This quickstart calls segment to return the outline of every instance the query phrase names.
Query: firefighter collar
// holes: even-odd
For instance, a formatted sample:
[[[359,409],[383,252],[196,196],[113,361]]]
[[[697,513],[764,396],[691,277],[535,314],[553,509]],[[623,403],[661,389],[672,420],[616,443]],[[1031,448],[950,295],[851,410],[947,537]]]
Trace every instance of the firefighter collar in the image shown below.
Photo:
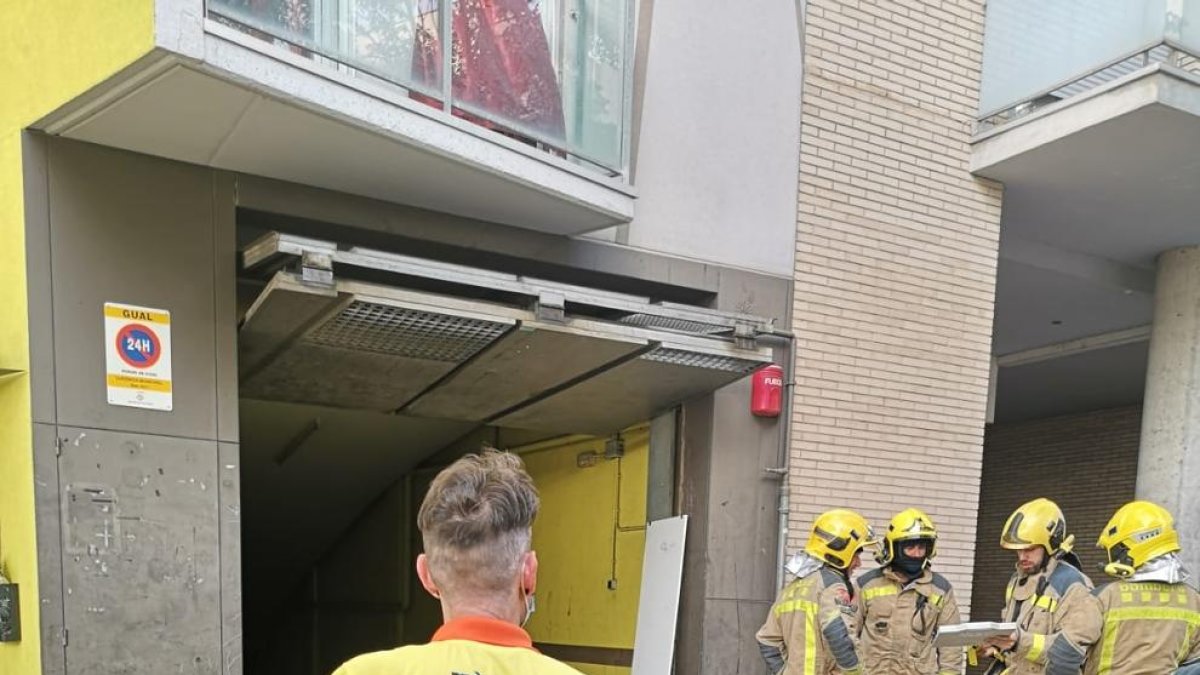
[[[797,578],[805,578],[823,567],[824,563],[805,552],[799,552],[791,557],[784,566],[787,571]]]
[[[484,616],[464,616],[452,620],[442,625],[434,634],[431,641],[436,642],[450,640],[465,640],[499,646],[533,649],[532,639],[523,629],[515,624]]]
[[[1156,581],[1174,584],[1186,582],[1192,575],[1175,552],[1147,562],[1130,577],[1129,581],[1133,582]]]
[[[930,588],[933,577],[932,571],[928,569],[923,570],[920,575],[910,580],[905,579],[889,567],[883,570],[885,577],[902,587],[900,591],[915,590],[923,595],[931,595],[932,592]]]

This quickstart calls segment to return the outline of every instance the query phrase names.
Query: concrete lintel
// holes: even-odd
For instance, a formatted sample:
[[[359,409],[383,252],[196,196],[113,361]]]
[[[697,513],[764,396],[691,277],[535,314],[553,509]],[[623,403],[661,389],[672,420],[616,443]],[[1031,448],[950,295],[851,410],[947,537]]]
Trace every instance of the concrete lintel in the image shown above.
[[[250,175],[239,175],[237,193],[238,208],[255,213],[244,213],[239,221],[268,229],[295,230],[287,221],[298,223],[302,220],[352,227],[360,233],[418,239],[436,246],[448,246],[477,251],[495,264],[501,256],[572,270],[575,275],[592,273],[683,289],[688,293],[712,296],[720,291],[722,267],[694,260],[664,255],[592,239],[564,237],[439,213],[422,209]],[[386,244],[366,241],[360,243],[387,249]],[[577,276],[576,283],[585,283]],[[685,296],[676,301],[688,301]]]

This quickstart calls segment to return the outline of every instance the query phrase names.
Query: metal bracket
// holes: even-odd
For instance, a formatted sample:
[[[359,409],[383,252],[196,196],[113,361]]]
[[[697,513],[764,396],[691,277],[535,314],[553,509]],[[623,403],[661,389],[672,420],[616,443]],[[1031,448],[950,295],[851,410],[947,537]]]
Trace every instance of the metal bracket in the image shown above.
[[[605,445],[605,450],[604,455],[606,459],[618,459],[625,456],[625,443],[623,437],[619,433],[613,435],[606,440]]]
[[[561,323],[565,321],[565,294],[552,291],[543,291],[538,296],[537,300],[535,301],[533,310],[537,318],[542,321]]]
[[[306,284],[323,287],[334,287],[332,256],[326,253],[307,251],[301,255],[301,281]]]
[[[759,332],[759,326],[747,322],[739,321],[735,324],[733,335],[736,347],[743,349],[754,349],[756,346],[756,338]]]

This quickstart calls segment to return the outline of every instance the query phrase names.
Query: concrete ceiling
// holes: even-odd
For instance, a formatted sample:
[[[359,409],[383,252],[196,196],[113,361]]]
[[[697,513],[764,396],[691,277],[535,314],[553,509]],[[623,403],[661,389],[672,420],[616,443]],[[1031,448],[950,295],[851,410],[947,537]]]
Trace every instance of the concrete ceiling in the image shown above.
[[[1200,85],[1160,72],[1081,99],[1058,104],[1029,119],[999,129],[976,143],[973,164],[978,174],[1005,183],[994,331],[994,353],[1002,356],[1150,324],[1153,317],[1154,264],[1158,252],[1200,241]],[[1140,402],[1143,392],[1148,343],[1144,341],[1001,369],[997,390],[996,420],[1000,422],[1049,416]]]
[[[1003,355],[1152,323],[1153,297],[1146,293],[1112,288],[1060,271],[1044,269],[1002,257],[998,270],[993,350],[996,354]]]

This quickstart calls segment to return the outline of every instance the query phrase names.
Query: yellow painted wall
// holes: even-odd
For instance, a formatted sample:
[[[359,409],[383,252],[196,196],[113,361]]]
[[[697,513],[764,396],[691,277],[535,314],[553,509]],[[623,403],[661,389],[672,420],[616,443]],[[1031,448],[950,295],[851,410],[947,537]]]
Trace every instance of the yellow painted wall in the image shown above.
[[[604,439],[576,440],[520,453],[541,494],[542,507],[534,527],[533,545],[539,557],[538,609],[527,628],[538,643],[633,649],[645,538],[646,499],[648,476],[649,428],[638,427],[625,432],[625,457],[617,460],[604,460]],[[587,675],[628,675],[630,668],[572,663]],[[581,468],[576,461],[580,453],[593,452],[599,456],[593,466]],[[609,579],[615,579],[615,589],[608,588]]]
[[[32,123],[150,51],[153,45],[153,1],[84,2],[79,0],[0,0],[0,563],[12,581],[21,584],[22,642],[0,645],[0,673],[7,675],[34,675],[40,672],[40,657],[29,382],[29,364],[22,170],[20,133]]]

